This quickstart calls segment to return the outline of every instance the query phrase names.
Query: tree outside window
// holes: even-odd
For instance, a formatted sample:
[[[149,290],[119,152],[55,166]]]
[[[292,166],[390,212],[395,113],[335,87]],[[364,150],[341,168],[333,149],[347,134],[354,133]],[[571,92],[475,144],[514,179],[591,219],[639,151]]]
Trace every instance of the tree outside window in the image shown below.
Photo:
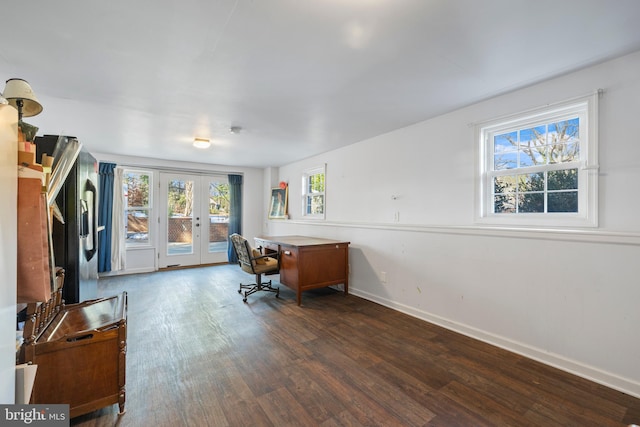
[[[533,170],[538,166],[569,164],[573,165],[580,160],[579,118],[575,117],[571,119],[510,132],[493,136],[494,146],[494,171],[506,171],[508,173],[494,176],[494,213],[578,212],[578,171],[576,167],[526,173],[513,173],[514,170],[526,171]]]
[[[303,175],[303,180],[302,184],[303,192],[302,196],[303,200],[303,216],[309,218],[325,218],[325,165],[307,170]]]
[[[123,188],[125,211],[125,235],[127,243],[149,243],[149,219],[151,211],[151,198],[150,194],[151,182],[151,174],[147,172],[125,170],[123,173]]]

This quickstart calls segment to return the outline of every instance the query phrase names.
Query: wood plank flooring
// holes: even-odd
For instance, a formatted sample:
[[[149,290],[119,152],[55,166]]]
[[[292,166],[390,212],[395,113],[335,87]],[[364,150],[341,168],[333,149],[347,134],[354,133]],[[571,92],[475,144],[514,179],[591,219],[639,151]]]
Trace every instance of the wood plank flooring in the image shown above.
[[[127,397],[125,415],[117,416],[117,404],[71,420],[71,425],[88,426],[462,426],[621,426],[640,423],[640,400],[362,299],[328,289],[304,293],[301,307],[297,307],[294,293],[282,285],[279,299],[269,292],[251,295],[246,305],[237,291],[238,284],[252,279],[233,264],[100,279],[99,286],[102,297],[128,291]]]

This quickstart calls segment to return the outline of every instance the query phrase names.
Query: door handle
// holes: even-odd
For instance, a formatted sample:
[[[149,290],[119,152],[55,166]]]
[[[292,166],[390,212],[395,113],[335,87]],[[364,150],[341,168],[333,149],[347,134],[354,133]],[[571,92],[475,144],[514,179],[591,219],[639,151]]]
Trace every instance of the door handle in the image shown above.
[[[85,186],[85,197],[87,206],[86,217],[86,228],[84,238],[84,243],[85,257],[89,262],[97,252],[97,238],[98,234],[97,227],[98,210],[97,195],[97,190],[91,180],[87,179]]]

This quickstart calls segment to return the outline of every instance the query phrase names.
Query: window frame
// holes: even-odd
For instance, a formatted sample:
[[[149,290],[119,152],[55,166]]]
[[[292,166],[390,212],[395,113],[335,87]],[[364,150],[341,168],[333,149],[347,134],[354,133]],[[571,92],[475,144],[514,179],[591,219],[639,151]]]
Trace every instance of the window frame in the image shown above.
[[[123,186],[126,182],[127,178],[126,179],[127,174],[134,174],[145,175],[149,177],[148,199],[148,203],[146,207],[128,207],[128,197],[123,193],[122,198],[123,213],[125,224],[124,231],[126,234],[127,227],[126,227],[128,211],[146,211],[148,224],[147,225],[147,237],[146,241],[137,241],[128,239],[125,233],[124,237],[126,247],[132,247],[151,246],[154,238],[154,230],[152,218],[154,207],[154,172],[150,170],[133,168],[122,168],[123,180]]]
[[[325,219],[326,217],[326,164],[306,169],[302,172],[302,197],[301,195],[302,205],[301,209],[302,213],[302,217],[306,219]],[[320,192],[308,192],[309,182],[310,177],[321,174],[324,176],[324,191]],[[307,208],[310,204],[309,198],[314,197],[318,197],[316,196],[321,195],[323,199],[322,208],[322,214],[317,214],[309,213]]]
[[[476,206],[476,222],[481,224],[509,226],[540,227],[598,227],[598,221],[598,100],[600,91],[591,95],[573,99],[505,117],[494,119],[477,125],[475,129],[478,152],[479,173],[477,175]],[[510,213],[494,213],[493,177],[501,175],[507,176],[572,168],[578,168],[578,212]],[[579,133],[580,154],[578,160],[571,162],[541,165],[518,168],[498,172],[494,167],[494,149],[493,136],[512,131],[522,130],[544,124],[546,125],[576,117],[580,118]]]

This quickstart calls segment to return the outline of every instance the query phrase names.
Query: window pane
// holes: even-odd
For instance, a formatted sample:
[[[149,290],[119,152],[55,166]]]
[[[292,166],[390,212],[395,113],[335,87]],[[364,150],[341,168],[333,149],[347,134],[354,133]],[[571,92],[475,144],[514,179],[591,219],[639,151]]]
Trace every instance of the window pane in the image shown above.
[[[532,128],[520,130],[519,151],[519,167],[526,167],[534,165],[545,164],[546,162],[546,126],[543,125]]]
[[[579,119],[575,118],[570,120],[562,121],[554,123],[549,126],[550,138],[550,156],[549,163],[560,163],[573,161],[579,159]]]
[[[219,181],[213,179],[209,181],[208,207],[209,219],[209,224],[206,235],[208,241],[207,250],[209,253],[222,252],[226,252],[228,248],[228,227],[230,206],[229,195],[229,186],[226,180]]]
[[[124,174],[125,200],[127,204],[127,207],[149,207],[149,175],[140,173],[129,172]]]
[[[516,199],[515,192],[511,194],[495,195],[494,198],[494,213],[516,213],[516,205],[515,201]]]
[[[541,173],[525,174],[518,175],[518,188],[520,192],[544,191],[544,172],[539,172]]]
[[[148,234],[149,230],[148,212],[145,210],[127,210],[125,213],[125,233],[127,242],[144,243],[149,243],[149,238]]]
[[[549,193],[548,198],[548,212],[578,212],[578,192],[576,191],[567,192]]]
[[[559,190],[578,189],[578,169],[566,169],[568,170],[548,171],[548,190],[550,191]]]
[[[557,144],[549,147],[549,163],[553,164],[569,162],[576,160],[579,160],[579,142],[572,142],[567,144]]]
[[[574,142],[578,140],[579,134],[579,120],[577,117],[572,119],[563,121],[556,122],[549,125],[549,130],[550,144]]]
[[[525,213],[544,212],[544,193],[523,193],[519,194],[518,207],[518,211],[521,213]]]
[[[502,176],[494,178],[494,194],[507,193],[511,193],[516,191],[516,176]]]
[[[494,144],[494,170],[500,170],[511,169],[517,167],[517,131],[494,136],[493,140]]]
[[[513,152],[517,150],[517,130],[512,132],[494,136],[494,154],[498,155],[507,152]]]
[[[316,196],[311,196],[307,197],[307,203],[306,210],[307,214],[324,214],[324,195],[318,195]]]
[[[311,193],[324,192],[324,174],[315,174],[309,176],[308,185],[308,193]]]
[[[519,148],[532,148],[546,145],[546,125],[543,125],[532,128],[520,130]]]
[[[194,180],[173,180],[168,183],[167,196],[168,203],[167,210],[167,255],[189,254],[193,253],[193,219],[194,195],[193,197],[194,184]]]
[[[527,167],[537,165],[541,165],[546,164],[547,155],[548,147],[544,146],[540,146],[535,148],[527,149],[529,148],[520,150],[519,165],[521,167]]]
[[[502,170],[513,169],[517,167],[517,153],[514,152],[510,153],[503,153],[499,155],[496,154],[494,157],[494,170]]]
[[[209,184],[209,208],[210,222],[228,222],[230,207],[229,192],[229,187],[228,183],[224,182],[211,181]]]

